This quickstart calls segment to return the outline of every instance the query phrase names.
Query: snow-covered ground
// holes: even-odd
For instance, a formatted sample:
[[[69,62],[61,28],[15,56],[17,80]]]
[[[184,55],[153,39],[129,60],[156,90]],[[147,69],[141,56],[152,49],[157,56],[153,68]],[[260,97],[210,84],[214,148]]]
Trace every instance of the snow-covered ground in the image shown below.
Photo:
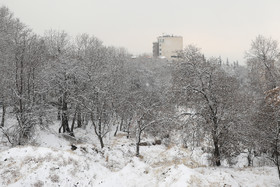
[[[127,139],[125,134],[119,133],[116,137],[108,136],[105,140],[106,147],[101,150],[99,147],[99,143],[91,128],[85,129],[75,129],[77,139],[72,139],[57,133],[57,125],[55,124],[48,128],[38,131],[34,137],[33,146],[25,146],[10,148],[1,151],[0,156],[0,186],[115,186],[189,186],[266,186],[278,186],[279,184],[276,168],[272,167],[250,167],[246,168],[232,167],[212,167],[208,166],[207,155],[199,149],[191,151],[176,145],[172,145],[168,147],[162,145],[140,146],[141,157],[134,157],[135,151],[134,139]],[[77,145],[77,149],[71,150],[71,144]]]

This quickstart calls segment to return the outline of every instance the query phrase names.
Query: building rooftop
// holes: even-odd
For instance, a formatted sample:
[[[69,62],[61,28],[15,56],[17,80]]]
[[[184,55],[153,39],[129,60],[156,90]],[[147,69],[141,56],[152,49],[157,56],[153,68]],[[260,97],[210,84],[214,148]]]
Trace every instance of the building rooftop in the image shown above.
[[[170,35],[165,35],[167,34],[160,36],[158,37],[181,37],[183,36]]]

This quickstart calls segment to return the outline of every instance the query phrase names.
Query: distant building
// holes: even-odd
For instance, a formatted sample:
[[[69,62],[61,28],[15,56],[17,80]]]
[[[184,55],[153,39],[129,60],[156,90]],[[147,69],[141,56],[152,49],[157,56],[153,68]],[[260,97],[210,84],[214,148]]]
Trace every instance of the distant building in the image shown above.
[[[179,36],[167,35],[162,35],[157,38],[158,41],[153,43],[153,56],[156,57],[161,57],[166,58],[169,60],[177,58],[177,51],[183,50],[183,37]]]
[[[158,57],[159,55],[159,43],[158,42],[154,42],[153,45],[153,57]]]

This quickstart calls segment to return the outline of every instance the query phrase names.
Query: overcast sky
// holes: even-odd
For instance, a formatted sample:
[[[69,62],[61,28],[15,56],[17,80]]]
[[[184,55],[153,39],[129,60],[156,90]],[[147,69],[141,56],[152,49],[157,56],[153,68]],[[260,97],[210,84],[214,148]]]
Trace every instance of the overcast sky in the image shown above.
[[[156,38],[163,33],[183,36],[184,45],[193,44],[201,48],[207,57],[214,56],[222,56],[224,61],[227,56],[230,61],[238,60],[241,64],[244,60],[244,51],[249,49],[251,41],[260,34],[280,41],[280,0],[0,0],[0,5],[5,5],[24,23],[30,27],[36,33],[43,35],[45,31],[50,29],[63,30],[73,36],[83,33],[87,33],[95,36],[102,40],[105,45],[111,45],[119,47],[125,47],[130,52],[135,54],[148,53],[152,53],[152,42],[156,41]]]

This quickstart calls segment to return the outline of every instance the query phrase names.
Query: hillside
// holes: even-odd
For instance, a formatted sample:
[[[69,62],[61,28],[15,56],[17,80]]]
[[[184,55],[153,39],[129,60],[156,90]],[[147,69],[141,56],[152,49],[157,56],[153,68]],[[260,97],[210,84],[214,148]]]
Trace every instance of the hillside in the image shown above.
[[[206,166],[207,162],[207,154],[202,152],[199,148],[192,151],[176,145],[171,145],[167,147],[163,145],[140,146],[141,156],[135,158],[135,144],[133,139],[127,139],[124,133],[119,133],[116,137],[108,136],[105,140],[106,147],[100,150],[97,138],[93,135],[93,129],[76,129],[76,139],[70,138],[57,133],[54,131],[57,125],[53,125],[49,128],[38,131],[33,141],[33,146],[20,146],[12,148],[7,147],[1,151],[0,158],[0,186],[277,186],[278,182],[276,168],[270,167],[252,167],[245,168],[237,167],[216,167]],[[147,138],[143,141],[151,142],[154,140]]]

